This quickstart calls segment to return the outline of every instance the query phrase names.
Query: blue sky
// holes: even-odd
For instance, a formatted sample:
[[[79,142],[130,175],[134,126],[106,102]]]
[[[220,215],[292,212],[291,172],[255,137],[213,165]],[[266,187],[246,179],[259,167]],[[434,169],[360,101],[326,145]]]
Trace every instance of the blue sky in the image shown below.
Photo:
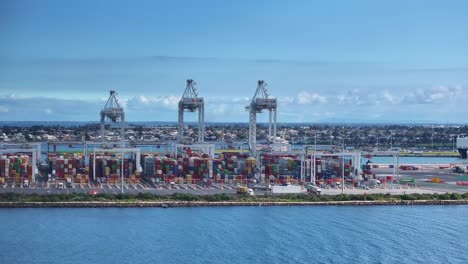
[[[449,122],[466,123],[468,111],[465,105],[468,100],[468,30],[467,1],[220,1],[40,1],[0,0],[0,121],[23,120],[57,120],[96,121],[110,89],[118,90],[120,101],[125,105],[128,121],[177,121],[177,103],[185,87],[185,78],[195,79],[200,94],[206,100],[206,121],[249,121],[244,108],[255,91],[257,79],[265,79],[271,95],[279,99],[278,122]],[[259,121],[267,121],[267,115],[261,115]],[[195,120],[196,115],[188,115],[187,120]]]

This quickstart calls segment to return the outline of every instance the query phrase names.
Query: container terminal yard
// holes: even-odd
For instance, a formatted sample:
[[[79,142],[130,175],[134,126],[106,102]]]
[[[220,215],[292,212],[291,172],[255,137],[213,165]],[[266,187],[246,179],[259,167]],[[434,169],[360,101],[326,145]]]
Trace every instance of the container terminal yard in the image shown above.
[[[229,142],[233,149],[219,149],[216,143],[205,143],[205,126],[204,99],[199,96],[193,80],[187,80],[186,88],[179,103],[178,114],[177,141],[155,143],[144,141],[125,141],[126,120],[124,108],[119,104],[116,91],[112,90],[104,107],[100,112],[100,140],[75,142],[57,141],[29,143],[19,142],[0,142],[0,192],[38,193],[42,194],[79,192],[84,193],[96,193],[103,192],[118,193],[123,192],[130,193],[149,192],[159,194],[183,193],[202,194],[231,193],[262,195],[267,192],[275,194],[290,193],[341,194],[373,193],[378,192],[400,194],[405,193],[468,192],[468,166],[463,160],[455,163],[439,164],[400,164],[400,151],[393,150],[387,151],[372,150],[362,151],[344,148],[344,139],[336,145],[302,145],[293,149],[285,139],[277,136],[277,120],[278,106],[275,98],[270,97],[264,81],[260,80],[250,103],[246,108],[249,114],[249,125],[248,142]],[[184,112],[198,112],[198,135],[195,143],[188,137],[184,120]],[[257,144],[257,115],[264,111],[269,113],[267,141]],[[118,135],[115,141],[108,141],[106,120],[118,127]],[[457,148],[462,158],[466,158],[468,138],[457,138]],[[56,147],[62,145],[81,146],[77,152],[56,151]],[[390,163],[377,163],[372,160],[379,156],[391,157]],[[42,151],[45,144],[48,151]],[[48,149],[52,144],[53,150]]]

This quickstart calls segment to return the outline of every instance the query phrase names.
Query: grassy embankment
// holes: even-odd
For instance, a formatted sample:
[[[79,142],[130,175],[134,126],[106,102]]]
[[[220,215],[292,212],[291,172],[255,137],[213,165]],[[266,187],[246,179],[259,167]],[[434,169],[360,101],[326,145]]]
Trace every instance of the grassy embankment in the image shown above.
[[[255,196],[239,195],[222,194],[210,195],[198,195],[177,193],[167,196],[155,195],[148,193],[141,193],[136,195],[124,194],[111,194],[103,193],[92,196],[85,194],[74,193],[72,194],[50,194],[46,195],[32,194],[6,193],[0,194],[0,202],[13,202],[17,203],[30,202],[85,202],[89,201],[98,202],[137,202],[142,201],[165,202],[176,202],[181,201],[194,202],[252,202],[256,203],[271,202],[316,202],[361,201],[407,201],[430,200],[434,201],[451,200],[468,200],[468,193],[461,194],[457,193],[433,194],[414,194],[394,195],[386,194],[338,195],[334,196],[330,195],[322,195],[300,194]]]

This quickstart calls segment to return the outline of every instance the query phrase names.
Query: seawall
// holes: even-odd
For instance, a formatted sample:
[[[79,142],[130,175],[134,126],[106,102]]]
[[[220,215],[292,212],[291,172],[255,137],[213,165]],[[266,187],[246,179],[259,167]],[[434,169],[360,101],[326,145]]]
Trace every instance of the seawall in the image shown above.
[[[79,202],[0,202],[0,208],[130,208],[153,207],[169,208],[170,207],[208,207],[231,206],[361,206],[408,205],[468,205],[468,200],[383,200],[381,201],[340,201],[318,202],[262,202],[258,201],[252,202],[209,202],[187,201],[159,201],[155,202],[149,201],[123,202],[103,202],[99,201]]]

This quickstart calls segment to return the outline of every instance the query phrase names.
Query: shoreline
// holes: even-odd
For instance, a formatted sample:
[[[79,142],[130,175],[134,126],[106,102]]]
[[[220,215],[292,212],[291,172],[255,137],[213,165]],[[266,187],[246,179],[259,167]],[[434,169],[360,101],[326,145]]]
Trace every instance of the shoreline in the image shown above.
[[[425,205],[468,205],[468,200],[381,200],[379,201],[337,201],[315,202],[263,202],[259,201],[253,202],[218,202],[184,201],[155,201],[115,202],[90,201],[82,202],[0,202],[0,208],[152,208],[166,208],[189,207],[218,207],[247,206],[380,206]]]

